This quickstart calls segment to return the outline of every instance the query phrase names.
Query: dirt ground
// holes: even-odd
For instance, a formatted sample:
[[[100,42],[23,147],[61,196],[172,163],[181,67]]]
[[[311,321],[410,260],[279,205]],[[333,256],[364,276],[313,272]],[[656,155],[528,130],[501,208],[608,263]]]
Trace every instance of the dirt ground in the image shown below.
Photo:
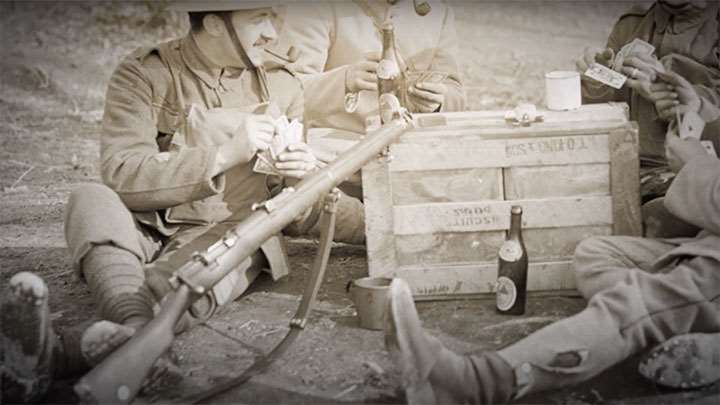
[[[34,271],[46,280],[51,291],[52,316],[58,329],[87,324],[97,316],[90,295],[71,267],[62,230],[64,205],[70,192],[77,183],[99,181],[97,164],[99,131],[106,81],[120,58],[136,48],[184,34],[187,27],[184,17],[164,10],[164,2],[15,2],[0,2],[0,100],[0,288],[18,271]],[[456,2],[463,77],[472,109],[505,109],[523,101],[543,104],[543,74],[554,69],[573,69],[573,60],[585,46],[603,44],[616,17],[631,5],[626,2],[508,1]],[[269,403],[402,403],[396,374],[383,348],[382,333],[360,329],[344,286],[348,281],[366,275],[367,267],[364,249],[340,245],[333,251],[327,278],[318,298],[321,302],[308,327],[292,349],[265,375],[258,377],[244,387],[217,398],[218,402]],[[302,291],[315,248],[313,241],[293,240],[288,245],[294,272],[277,284],[262,278],[244,298],[231,305],[230,310],[179,339],[175,346],[187,378],[181,387],[140,401],[151,402],[175,399],[208,386],[247,367],[256,355],[269,349],[284,332]],[[426,327],[452,348],[465,353],[499,347],[582,308],[584,302],[576,297],[532,297],[527,317],[509,321],[494,314],[491,300],[469,300],[419,304]],[[638,379],[629,361],[587,385],[528,400],[537,403],[573,404],[596,403],[709,403],[717,398],[718,387],[690,394],[659,391]],[[55,383],[47,402],[75,402],[69,380]]]

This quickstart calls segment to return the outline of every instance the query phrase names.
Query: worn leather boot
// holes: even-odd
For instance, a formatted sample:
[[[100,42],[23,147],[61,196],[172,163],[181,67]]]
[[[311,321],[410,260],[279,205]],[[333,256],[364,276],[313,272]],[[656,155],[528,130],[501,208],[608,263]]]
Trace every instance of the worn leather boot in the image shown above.
[[[666,387],[684,389],[697,388],[712,384],[720,379],[720,333],[710,334],[702,334],[698,333],[679,335],[674,337],[653,348],[640,362],[639,369],[640,374],[657,384]]]
[[[42,279],[32,273],[22,272],[13,276],[9,282],[9,291],[4,293],[0,310],[0,344],[2,384],[2,398],[9,402],[34,402],[41,398],[52,383],[53,365],[53,350],[57,338],[51,327],[48,304],[48,289]]]
[[[479,356],[461,356],[445,348],[440,341],[424,332],[414,304],[411,291],[406,282],[400,279],[394,279],[390,287],[390,297],[386,314],[385,338],[386,346],[400,371],[402,383],[408,404],[464,404],[469,403],[484,404],[503,403],[509,401],[512,396],[514,385],[514,373],[510,366],[494,352],[489,352]]]

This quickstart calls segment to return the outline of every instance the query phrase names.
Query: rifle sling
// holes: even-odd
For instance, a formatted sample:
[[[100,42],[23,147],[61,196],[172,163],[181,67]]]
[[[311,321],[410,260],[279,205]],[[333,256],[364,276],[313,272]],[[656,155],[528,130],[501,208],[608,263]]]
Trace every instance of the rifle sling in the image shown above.
[[[239,375],[220,383],[205,391],[187,396],[176,402],[185,404],[190,403],[195,404],[206,401],[235,387],[242,385],[253,377],[264,372],[275,360],[283,355],[304,328],[307,318],[311,311],[316,297],[323,280],[327,265],[334,236],[336,215],[336,202],[340,197],[339,190],[335,189],[326,197],[320,220],[321,232],[319,245],[311,273],[296,314],[290,321],[290,330],[282,340],[267,354],[256,360],[252,365]]]

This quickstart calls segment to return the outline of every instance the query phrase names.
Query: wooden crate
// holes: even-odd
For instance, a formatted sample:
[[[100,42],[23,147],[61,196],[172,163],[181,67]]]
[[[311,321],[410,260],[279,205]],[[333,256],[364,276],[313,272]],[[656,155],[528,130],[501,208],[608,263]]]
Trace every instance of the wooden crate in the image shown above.
[[[574,289],[575,285],[571,265],[573,250],[582,239],[595,235],[641,235],[640,225],[637,127],[628,120],[626,104],[595,104],[570,112],[545,112],[545,121],[528,127],[514,126],[504,120],[505,111],[463,112],[418,116],[419,127],[404,135],[389,148],[389,155],[372,161],[361,171],[365,206],[369,275],[400,277],[407,280],[417,298],[434,298],[491,292],[496,279],[497,253],[509,227],[510,205],[523,205],[523,233],[530,261],[528,290]]]

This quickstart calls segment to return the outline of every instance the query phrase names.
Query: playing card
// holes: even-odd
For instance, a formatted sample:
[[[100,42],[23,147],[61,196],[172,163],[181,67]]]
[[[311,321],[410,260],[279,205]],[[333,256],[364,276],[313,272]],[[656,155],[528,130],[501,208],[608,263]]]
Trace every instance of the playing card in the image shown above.
[[[637,55],[641,55],[648,56],[652,55],[655,50],[655,47],[649,43],[640,39],[636,38],[629,44],[630,48],[625,56]]]
[[[303,130],[303,126],[296,118],[289,122],[286,116],[282,116],[275,121],[276,131],[272,139],[268,151],[258,152],[256,162],[253,168],[255,172],[266,174],[279,174],[274,166],[280,154],[286,150],[289,145],[302,142]]]
[[[700,117],[698,113],[690,111],[690,112],[685,113],[679,121],[678,129],[679,137],[682,139],[694,138],[695,139],[700,139],[704,128],[705,124],[704,120]]]
[[[613,69],[618,69],[623,66],[624,60],[629,57],[636,55],[642,55],[649,56],[653,54],[655,47],[645,41],[636,38],[631,42],[623,46],[619,52],[615,56],[612,66]]]
[[[609,68],[597,63],[593,63],[589,68],[584,74],[589,77],[616,89],[620,89],[623,85],[627,79],[627,77]]]

